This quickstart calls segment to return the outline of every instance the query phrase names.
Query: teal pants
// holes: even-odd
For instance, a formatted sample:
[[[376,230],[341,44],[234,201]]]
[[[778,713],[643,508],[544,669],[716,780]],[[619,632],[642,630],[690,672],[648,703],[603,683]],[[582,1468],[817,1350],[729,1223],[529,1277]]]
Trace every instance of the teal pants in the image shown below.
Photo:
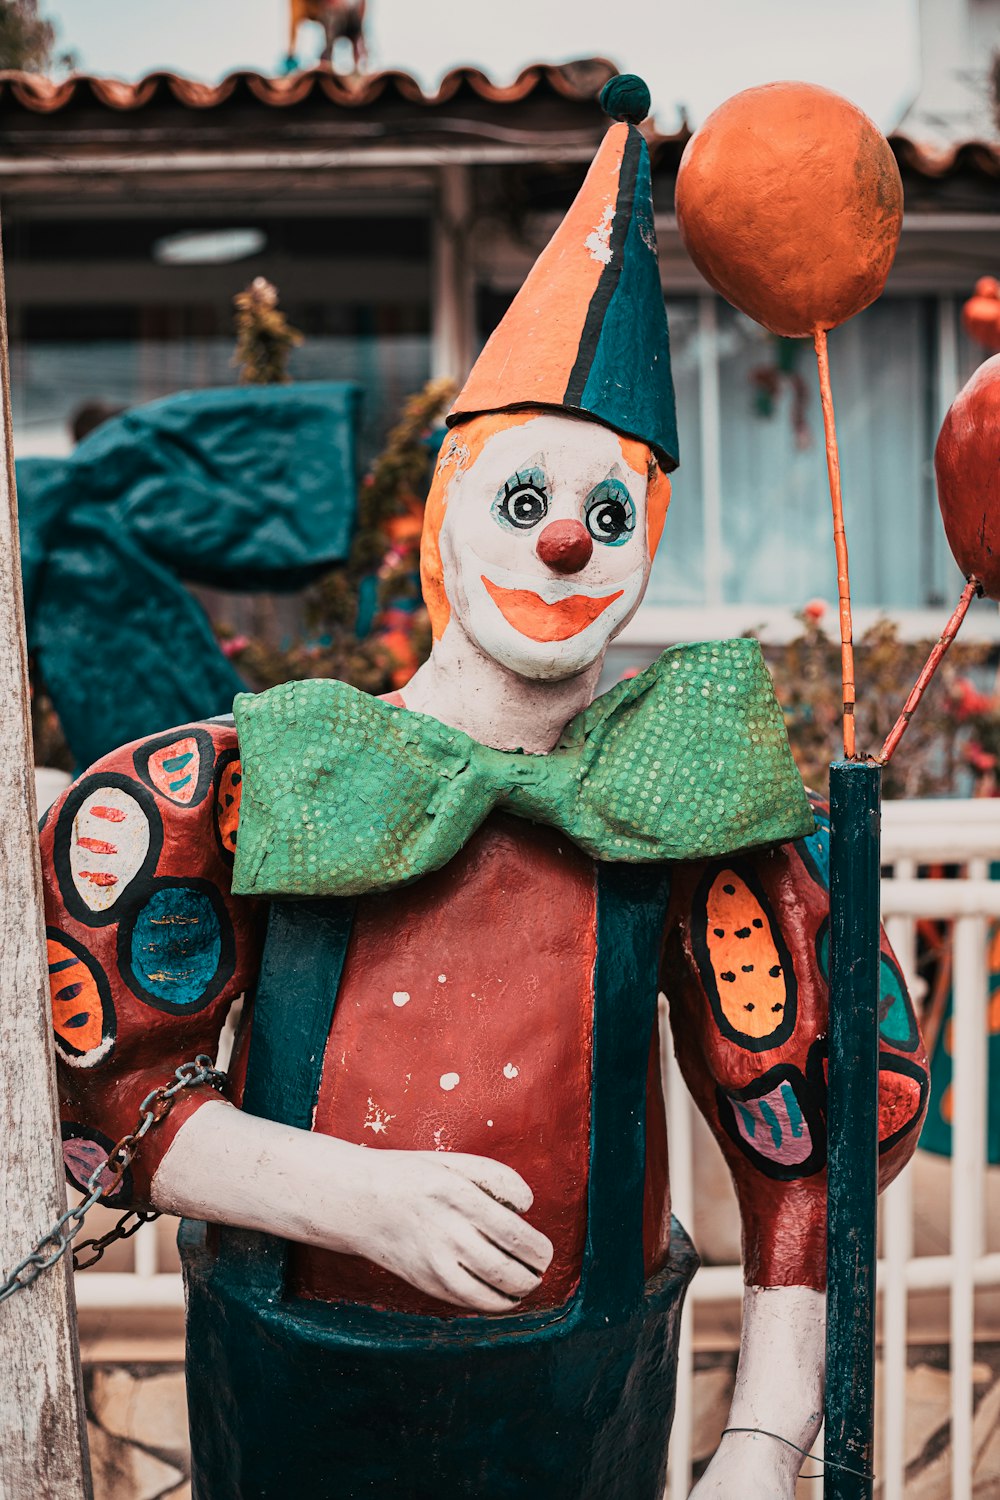
[[[652,1280],[631,1316],[605,1324],[578,1301],[560,1315],[445,1320],[404,1317],[318,1302],[269,1303],[204,1250],[203,1226],[189,1226],[182,1235],[189,1303],[188,1374],[195,1500],[354,1500],[397,1496],[401,1500],[661,1500],[675,1395],[677,1338],[684,1291],[698,1261],[683,1231],[675,1224],[671,1262]]]

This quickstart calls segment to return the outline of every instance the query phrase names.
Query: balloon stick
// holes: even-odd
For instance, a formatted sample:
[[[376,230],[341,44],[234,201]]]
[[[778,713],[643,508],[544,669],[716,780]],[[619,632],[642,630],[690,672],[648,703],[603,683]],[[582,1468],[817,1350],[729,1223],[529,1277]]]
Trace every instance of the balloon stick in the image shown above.
[[[826,330],[820,329],[813,334],[818,366],[825,436],[828,474],[833,516],[838,585],[843,701],[843,742],[845,760],[854,760],[856,752],[855,697],[852,612],[849,573],[848,552],[844,520],[839,455],[829,365]]]
[[[959,601],[940,638],[933,648],[913,687],[899,716],[876,759],[883,766],[888,763],[899,744],[927,688],[943,658],[956,636],[974,597],[983,591],[979,582],[973,574],[967,582]]]

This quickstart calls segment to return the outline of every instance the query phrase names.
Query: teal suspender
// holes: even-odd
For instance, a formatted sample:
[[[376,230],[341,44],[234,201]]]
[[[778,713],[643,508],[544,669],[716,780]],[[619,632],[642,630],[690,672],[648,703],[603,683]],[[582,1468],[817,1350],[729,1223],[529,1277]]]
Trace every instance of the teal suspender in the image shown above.
[[[353,921],[354,901],[332,900],[274,902],[271,907],[254,1011],[243,1107],[246,1112],[309,1131],[318,1094],[324,1058]]]
[[[597,865],[597,948],[596,952],[590,1184],[588,1200],[588,1234],[581,1286],[581,1300],[596,1316],[612,1318],[633,1309],[641,1300],[645,1283],[642,1234],[646,1147],[646,1094],[649,1051],[655,1025],[659,963],[669,892],[668,866]]]

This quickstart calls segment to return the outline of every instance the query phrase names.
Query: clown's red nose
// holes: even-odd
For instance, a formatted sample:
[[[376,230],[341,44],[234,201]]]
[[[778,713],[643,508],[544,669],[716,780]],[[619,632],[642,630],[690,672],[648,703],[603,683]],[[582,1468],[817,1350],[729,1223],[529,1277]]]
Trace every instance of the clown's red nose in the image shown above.
[[[593,554],[593,542],[585,527],[578,520],[560,520],[549,523],[540,534],[536,547],[537,555],[544,564],[555,571],[566,574],[578,572],[586,566]]]

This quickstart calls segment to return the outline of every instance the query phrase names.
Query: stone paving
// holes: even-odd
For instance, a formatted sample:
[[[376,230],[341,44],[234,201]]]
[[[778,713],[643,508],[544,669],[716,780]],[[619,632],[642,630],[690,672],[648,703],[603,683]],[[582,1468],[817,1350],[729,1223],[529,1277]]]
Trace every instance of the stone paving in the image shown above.
[[[939,1347],[911,1348],[906,1401],[906,1500],[951,1500],[950,1391],[946,1349]],[[974,1500],[1000,1500],[1000,1344],[977,1346],[976,1385]],[[697,1357],[695,1380],[695,1423],[693,1447],[697,1475],[703,1471],[725,1424],[735,1366],[735,1355],[704,1354]],[[797,1491],[802,1500],[821,1500],[822,1482],[801,1480]],[[876,1453],[880,1450],[881,1430],[876,1430]],[[875,1500],[883,1493],[880,1483],[875,1483]],[[877,1392],[881,1371],[877,1366]]]
[[[178,1365],[95,1365],[85,1369],[95,1500],[190,1500],[188,1443],[183,1371]],[[911,1349],[907,1386],[906,1456],[907,1466],[906,1500],[950,1500],[949,1391],[946,1348],[930,1347]],[[1000,1500],[1000,1344],[977,1345],[974,1500]],[[705,1353],[696,1358],[693,1450],[698,1474],[705,1468],[724,1425],[735,1371],[735,1353]],[[800,1500],[821,1500],[822,1481],[799,1481]],[[876,1484],[876,1500],[882,1488]]]
[[[188,1432],[183,1368],[139,1365],[135,1366],[98,1366],[84,1369],[94,1500],[190,1500]]]

